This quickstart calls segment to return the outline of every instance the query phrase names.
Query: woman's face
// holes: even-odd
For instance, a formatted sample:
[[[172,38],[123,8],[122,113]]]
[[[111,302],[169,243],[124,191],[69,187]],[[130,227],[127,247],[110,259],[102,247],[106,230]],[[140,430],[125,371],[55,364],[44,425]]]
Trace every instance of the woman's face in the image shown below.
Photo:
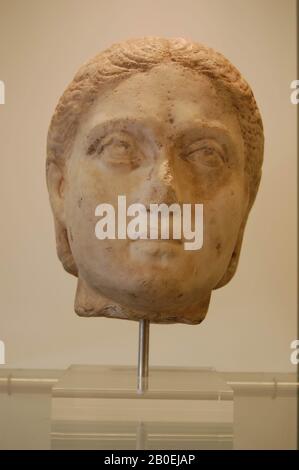
[[[219,89],[206,77],[174,64],[163,64],[145,72],[135,74],[117,84],[107,86],[81,121],[65,174],[64,203],[65,220],[71,249],[81,279],[93,292],[125,307],[161,317],[161,321],[171,318],[175,321],[198,322],[204,317],[212,290],[224,275],[234,250],[241,225],[247,214],[248,202],[248,189],[245,171],[244,145],[238,120],[229,98],[224,91]],[[151,203],[180,204],[203,204],[203,246],[198,250],[187,251],[182,243],[172,240],[97,239],[95,235],[96,216],[95,209],[99,204],[108,203],[117,209],[118,196],[126,196],[127,206],[138,202],[148,207]]]

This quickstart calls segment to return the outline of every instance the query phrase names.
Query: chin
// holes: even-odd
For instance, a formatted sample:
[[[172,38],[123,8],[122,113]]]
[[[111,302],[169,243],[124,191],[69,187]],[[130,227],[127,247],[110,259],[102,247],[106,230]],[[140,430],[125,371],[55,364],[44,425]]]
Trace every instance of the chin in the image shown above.
[[[207,313],[211,292],[206,290],[201,292],[197,289],[190,290],[190,288],[186,289],[183,281],[176,279],[171,280],[164,277],[160,278],[149,276],[145,279],[131,280],[127,279],[127,283],[121,282],[119,278],[108,281],[105,285],[92,286],[79,275],[75,304],[75,311],[79,316],[90,317],[105,317],[134,320],[138,321],[142,319],[146,319],[154,323],[175,323],[198,324],[202,321]]]

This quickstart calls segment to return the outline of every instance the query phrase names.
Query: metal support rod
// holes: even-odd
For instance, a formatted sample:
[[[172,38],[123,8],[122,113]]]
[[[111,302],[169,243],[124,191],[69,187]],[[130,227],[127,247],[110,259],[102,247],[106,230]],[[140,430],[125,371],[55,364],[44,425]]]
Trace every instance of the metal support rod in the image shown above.
[[[141,393],[145,392],[148,388],[148,376],[149,354],[149,338],[150,320],[139,320],[139,339],[138,362],[138,369],[137,392]]]

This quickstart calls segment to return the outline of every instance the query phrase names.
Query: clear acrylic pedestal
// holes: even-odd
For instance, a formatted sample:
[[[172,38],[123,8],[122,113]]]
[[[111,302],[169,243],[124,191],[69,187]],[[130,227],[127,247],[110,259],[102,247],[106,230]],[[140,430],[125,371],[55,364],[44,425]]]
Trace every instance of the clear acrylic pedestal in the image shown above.
[[[137,392],[137,371],[135,367],[113,366],[78,366],[70,367],[52,389],[51,445],[53,449],[167,449],[231,449],[233,440],[233,391],[214,369],[150,367],[148,389],[144,393]]]

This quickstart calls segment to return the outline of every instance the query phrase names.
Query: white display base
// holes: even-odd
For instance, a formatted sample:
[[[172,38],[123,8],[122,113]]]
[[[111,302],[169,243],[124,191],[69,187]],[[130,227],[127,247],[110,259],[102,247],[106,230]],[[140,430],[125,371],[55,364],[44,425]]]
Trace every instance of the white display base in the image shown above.
[[[135,367],[99,366],[71,366],[52,389],[52,417],[51,440],[53,449],[231,449],[233,434],[233,391],[216,371],[210,369],[150,367],[149,386],[144,394],[137,393],[137,372]]]

